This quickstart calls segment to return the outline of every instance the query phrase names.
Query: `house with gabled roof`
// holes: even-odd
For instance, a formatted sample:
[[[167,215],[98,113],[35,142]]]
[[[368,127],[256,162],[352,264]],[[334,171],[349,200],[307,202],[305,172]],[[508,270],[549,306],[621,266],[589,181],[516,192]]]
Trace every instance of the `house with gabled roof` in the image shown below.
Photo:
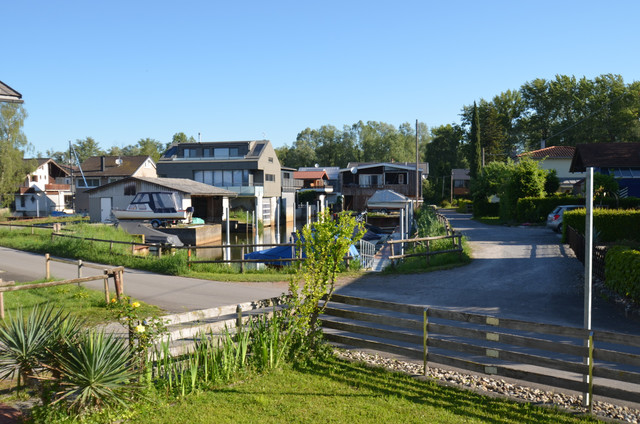
[[[0,102],[17,103],[23,103],[22,96],[21,94],[1,81],[0,82]]]
[[[573,172],[570,170],[571,164],[576,148],[572,146],[552,146],[541,149],[523,153],[517,156],[517,158],[527,157],[539,162],[539,168],[547,170],[555,170],[557,176],[560,182],[559,191],[565,193],[571,193],[578,182],[585,177],[585,172]]]
[[[232,141],[181,143],[170,146],[157,163],[159,177],[186,178],[225,189],[236,193],[237,197],[231,200],[231,208],[257,212],[264,225],[276,225],[277,202],[282,193],[281,180],[281,166],[275,151],[269,140],[253,140],[251,141]]]
[[[97,156],[86,159],[80,166],[79,173],[74,173],[73,177],[75,188],[75,208],[77,213],[89,213],[89,197],[86,192],[91,189],[132,176],[149,177],[156,177],[157,175],[155,163],[150,156],[142,155],[135,156]]]
[[[34,171],[27,175],[15,194],[15,210],[16,214],[24,216],[45,216],[49,215],[53,212],[71,212],[72,205],[71,179],[67,170],[50,158],[39,158],[37,159],[24,159],[25,162],[33,163],[37,166]]]
[[[237,197],[236,193],[220,188],[188,179],[176,178],[164,178],[140,176],[130,176],[86,191],[89,198],[89,214],[91,222],[105,222],[113,220],[111,213],[112,209],[119,209],[124,210],[138,193],[145,192],[170,192],[174,194],[179,206],[183,209],[193,207],[193,216],[200,218],[210,223],[221,223],[225,217],[224,213],[229,206],[229,199]]]
[[[640,143],[592,143],[577,145],[570,167],[570,172],[585,172],[587,168],[593,167],[595,172],[612,176],[618,181],[621,197],[631,196],[634,197],[640,197]]]
[[[341,192],[344,197],[344,208],[349,210],[364,211],[367,207],[367,201],[377,190],[391,190],[404,196],[415,202],[422,199],[422,179],[428,177],[428,163],[420,162],[416,168],[416,163],[400,162],[390,162],[388,163],[349,163],[346,168],[340,170]]]

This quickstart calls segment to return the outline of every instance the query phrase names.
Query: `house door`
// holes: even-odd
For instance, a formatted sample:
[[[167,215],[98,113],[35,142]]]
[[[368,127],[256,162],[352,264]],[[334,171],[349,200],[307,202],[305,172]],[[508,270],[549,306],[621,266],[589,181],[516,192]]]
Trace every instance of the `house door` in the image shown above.
[[[105,222],[110,221],[112,205],[112,199],[109,197],[102,197],[104,198],[100,198],[100,214],[101,222]]]

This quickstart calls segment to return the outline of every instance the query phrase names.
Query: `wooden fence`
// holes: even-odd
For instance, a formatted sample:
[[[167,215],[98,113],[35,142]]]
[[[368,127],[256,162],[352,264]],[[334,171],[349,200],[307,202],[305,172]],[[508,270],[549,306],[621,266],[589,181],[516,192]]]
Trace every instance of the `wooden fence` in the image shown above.
[[[109,304],[110,298],[108,279],[112,277],[114,280],[114,285],[117,298],[120,300],[124,293],[124,278],[123,280],[124,267],[106,268],[93,266],[95,265],[83,264],[87,266],[95,267],[99,269],[103,269],[103,274],[66,280],[27,284],[16,285],[14,281],[4,282],[0,278],[0,319],[4,319],[4,293],[7,292],[36,289],[41,288],[72,284],[79,284],[85,282],[100,280],[104,281],[105,302]],[[49,265],[50,261],[62,262],[63,263],[77,264],[77,262],[54,258],[52,258],[46,253],[46,272],[49,273]]]
[[[390,240],[386,242],[391,246],[392,255],[388,256],[390,260],[394,261],[411,257],[418,257],[425,256],[427,265],[430,263],[430,257],[434,255],[449,253],[458,253],[461,259],[463,251],[462,242],[462,235],[454,233],[450,235],[395,240]],[[439,250],[431,250],[431,246],[430,242],[436,240],[442,240],[444,239],[451,239],[452,245],[451,249]],[[404,253],[405,244],[420,245],[425,246],[425,252]],[[395,246],[400,246],[400,254],[395,254]]]
[[[640,336],[531,322],[437,309],[343,296],[333,294],[321,322],[326,339],[335,343],[396,354],[424,361],[425,368],[431,363],[468,370],[472,372],[500,376],[584,393],[585,406],[592,407],[592,395],[640,403]]]

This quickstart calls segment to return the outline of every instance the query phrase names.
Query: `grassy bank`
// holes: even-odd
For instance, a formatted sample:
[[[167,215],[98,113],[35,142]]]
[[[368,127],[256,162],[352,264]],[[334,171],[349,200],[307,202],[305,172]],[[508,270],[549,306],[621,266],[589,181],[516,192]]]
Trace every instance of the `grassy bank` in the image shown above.
[[[417,380],[405,375],[334,359],[325,359],[301,366],[284,368],[265,375],[256,375],[232,385],[194,394],[178,400],[156,399],[157,402],[141,404],[130,414],[127,423],[165,423],[169,424],[258,422],[263,423],[311,423],[326,422],[347,424],[377,422],[409,423],[424,422],[434,423],[487,422],[514,423],[564,423],[597,422],[593,419],[576,417],[551,409],[482,396],[471,392],[441,386],[433,382]]]
[[[53,304],[68,312],[80,317],[90,326],[115,320],[113,313],[106,308],[104,292],[87,288],[73,284],[67,285],[10,292],[4,293],[5,314],[14,314],[19,307],[28,311],[37,305]],[[140,313],[147,316],[158,315],[163,313],[161,308],[141,302]],[[46,280],[39,280],[27,284],[44,282]]]

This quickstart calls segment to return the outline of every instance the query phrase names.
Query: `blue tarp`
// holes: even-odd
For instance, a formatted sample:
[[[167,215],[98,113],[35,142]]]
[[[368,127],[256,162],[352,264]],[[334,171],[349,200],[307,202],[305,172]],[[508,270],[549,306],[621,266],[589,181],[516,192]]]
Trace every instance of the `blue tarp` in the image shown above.
[[[279,246],[272,248],[253,252],[244,255],[244,259],[248,259],[259,260],[269,265],[280,266],[286,266],[291,264],[294,262],[281,259],[291,259],[295,253],[295,248],[288,246]],[[359,257],[359,253],[355,246],[351,244],[349,251],[349,256],[355,258]],[[306,257],[303,250],[302,258]]]
[[[268,265],[285,266],[292,264],[292,261],[283,261],[280,259],[291,259],[295,253],[295,247],[287,246],[278,246],[273,248],[252,252],[244,255],[244,259],[249,259],[260,260]],[[302,257],[305,257],[304,253]]]

